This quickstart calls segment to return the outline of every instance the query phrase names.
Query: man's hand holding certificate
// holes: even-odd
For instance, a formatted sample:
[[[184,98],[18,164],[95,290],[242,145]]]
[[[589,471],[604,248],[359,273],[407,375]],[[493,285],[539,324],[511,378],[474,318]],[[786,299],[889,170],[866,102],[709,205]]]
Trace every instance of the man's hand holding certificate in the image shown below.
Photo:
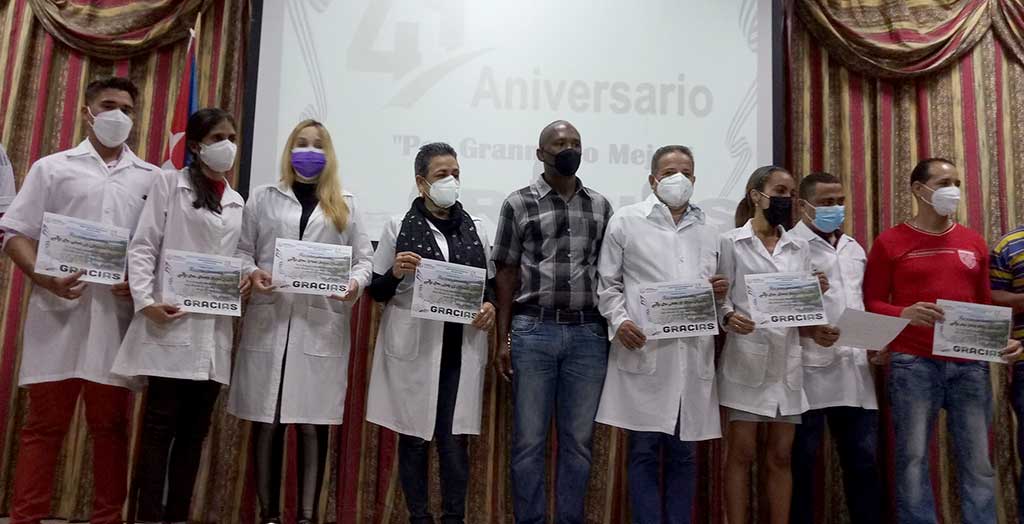
[[[415,274],[411,317],[453,322],[465,324],[471,324],[481,308],[486,281],[486,269],[437,261],[425,258],[420,261]]]
[[[117,284],[124,281],[130,231],[125,228],[107,225],[51,213],[44,213],[35,268],[35,273],[59,277],[65,277],[81,272],[81,281],[108,285]]]
[[[177,306],[185,312],[232,316],[241,316],[240,289],[241,259],[172,250],[166,250],[163,255],[162,286],[164,302]]]
[[[751,312],[752,320],[758,328],[811,326],[824,325],[828,323],[818,276],[810,272],[804,273],[773,273],[746,275],[745,279]]]
[[[328,296],[336,295],[341,296],[347,292],[350,282],[352,251],[351,246],[347,246],[292,240],[279,238],[276,240],[273,273],[273,284],[275,289],[282,292]]]
[[[1002,363],[1007,363],[1003,356],[1009,341],[1012,325],[1012,312],[1010,308],[944,300],[938,300],[937,304],[944,312],[944,321],[935,323],[933,343],[933,354],[943,356]]]
[[[679,338],[718,334],[718,325],[714,293],[711,283],[705,280],[690,282],[674,282],[650,284],[643,286],[640,290],[640,302],[645,317],[643,331],[647,339],[656,339]]]

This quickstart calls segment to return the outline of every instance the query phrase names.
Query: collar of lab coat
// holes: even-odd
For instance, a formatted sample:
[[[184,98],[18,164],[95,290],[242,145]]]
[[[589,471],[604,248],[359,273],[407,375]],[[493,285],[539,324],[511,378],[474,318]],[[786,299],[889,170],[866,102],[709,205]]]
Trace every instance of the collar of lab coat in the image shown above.
[[[226,180],[227,184],[221,199],[220,203],[223,208],[230,205],[244,206],[244,201],[239,193],[238,193],[231,187],[230,183]],[[189,178],[189,168],[187,167],[178,172],[177,183],[177,187],[193,191]]]
[[[74,148],[67,151],[66,154],[68,158],[77,158],[92,157],[101,165],[105,167],[107,166],[88,138]],[[111,171],[115,170],[126,164],[130,164],[135,167],[149,171],[156,169],[156,167],[144,161],[135,155],[128,145],[124,143],[122,153],[117,164]]]
[[[271,185],[272,188],[285,196],[289,198],[298,204],[298,200],[294,193],[293,189],[289,186],[287,186],[283,183],[279,183],[277,184]],[[353,198],[354,195],[350,192],[343,189],[341,192],[343,198]],[[317,208],[320,207],[318,202]]]
[[[841,233],[835,246],[833,246],[810,228],[802,219],[788,233],[794,237],[802,239],[810,243],[819,243],[830,248],[838,252],[851,240],[853,239],[842,233]]]
[[[674,223],[671,219],[671,210],[652,192],[642,203],[642,211],[647,218],[652,219],[659,215],[663,217],[667,217]],[[705,214],[702,209],[691,203],[688,207],[680,223],[676,225],[680,228],[686,227],[692,224],[699,224],[703,225],[705,222]]]
[[[755,235],[752,224],[752,220],[748,220],[737,232],[735,239],[737,240],[752,239]],[[777,227],[781,233],[778,247],[784,247],[789,244],[793,244],[796,245],[796,238],[791,233],[786,231],[782,226]]]

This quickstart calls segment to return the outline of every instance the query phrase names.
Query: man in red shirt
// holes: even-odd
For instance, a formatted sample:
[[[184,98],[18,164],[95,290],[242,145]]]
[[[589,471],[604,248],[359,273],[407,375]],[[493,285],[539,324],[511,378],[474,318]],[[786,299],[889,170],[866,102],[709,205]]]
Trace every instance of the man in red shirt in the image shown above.
[[[951,161],[935,158],[921,161],[911,173],[911,189],[918,204],[918,214],[909,221],[883,232],[876,240],[868,258],[864,283],[865,306],[872,312],[911,319],[910,326],[890,344],[891,368],[888,382],[895,438],[897,520],[902,524],[931,523],[937,521],[930,479],[928,447],[940,407],[947,410],[948,429],[956,456],[963,521],[967,524],[995,524],[994,473],[989,457],[988,437],[991,420],[991,392],[988,363],[932,355],[933,324],[943,321],[943,311],[935,302],[940,299],[986,304],[991,303],[988,247],[981,235],[952,221],[960,199],[960,173]],[[1021,342],[1011,341],[1003,355],[1010,362],[1021,355]]]

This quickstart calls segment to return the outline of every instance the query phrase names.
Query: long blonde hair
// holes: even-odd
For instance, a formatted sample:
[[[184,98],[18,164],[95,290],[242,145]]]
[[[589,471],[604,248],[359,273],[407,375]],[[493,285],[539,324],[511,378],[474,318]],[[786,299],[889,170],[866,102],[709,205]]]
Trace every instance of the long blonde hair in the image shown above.
[[[333,144],[329,132],[319,121],[308,119],[299,123],[293,130],[289,136],[281,160],[281,183],[290,188],[295,182],[297,176],[291,163],[291,153],[301,131],[308,127],[314,127],[318,129],[326,162],[317,182],[317,195],[320,206],[325,216],[331,219],[338,231],[344,231],[349,219],[350,210],[343,196],[338,169],[338,163]]]

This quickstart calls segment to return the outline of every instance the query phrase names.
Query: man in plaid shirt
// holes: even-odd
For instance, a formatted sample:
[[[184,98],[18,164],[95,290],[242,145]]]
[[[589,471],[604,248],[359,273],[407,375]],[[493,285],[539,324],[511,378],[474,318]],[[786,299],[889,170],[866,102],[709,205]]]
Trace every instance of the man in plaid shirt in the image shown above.
[[[514,412],[511,466],[514,510],[517,523],[545,523],[545,456],[550,417],[555,413],[558,436],[556,500],[557,522],[583,523],[583,503],[590,472],[593,428],[607,365],[608,333],[605,321],[597,309],[597,260],[604,232],[613,209],[602,195],[584,186],[576,174],[582,157],[581,135],[570,122],[556,121],[543,128],[536,157],[544,164],[544,172],[533,183],[509,195],[502,207],[492,256],[497,268],[498,334],[500,343],[499,370],[513,384]]]

